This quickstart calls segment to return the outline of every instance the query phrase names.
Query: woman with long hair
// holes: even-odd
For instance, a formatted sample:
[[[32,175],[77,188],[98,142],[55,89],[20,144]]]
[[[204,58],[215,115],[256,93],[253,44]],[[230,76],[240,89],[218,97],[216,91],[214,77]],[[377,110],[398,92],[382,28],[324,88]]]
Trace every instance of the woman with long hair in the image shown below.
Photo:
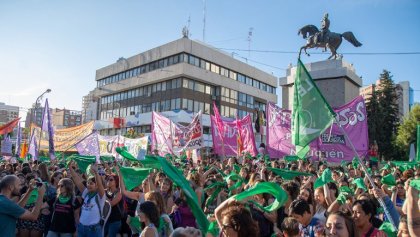
[[[122,224],[121,222],[123,215],[123,208],[122,196],[121,192],[119,188],[119,176],[112,173],[106,177],[106,187],[105,194],[112,207],[110,215],[105,226],[104,236],[115,237],[120,229]]]
[[[145,195],[145,201],[149,201],[154,202],[156,206],[158,211],[159,219],[159,225],[157,226],[160,237],[169,237],[172,232],[173,232],[173,228],[171,220],[169,216],[166,212],[166,210],[164,200],[160,192],[156,191],[151,191],[153,192],[147,192]]]
[[[142,229],[142,233],[141,231],[140,237],[159,237],[158,231],[156,226],[160,225],[159,224],[159,219],[158,210],[156,206],[153,202],[149,201],[146,201],[139,205],[139,211],[138,215],[141,223]]]
[[[338,211],[339,212],[334,212],[329,214],[327,219],[326,222],[326,236],[337,237],[355,237],[356,235],[356,231],[355,224],[351,216],[345,214],[344,212]]]
[[[312,214],[315,213],[314,204],[314,200],[313,191],[309,188],[301,188],[299,192],[298,198],[302,199],[308,202]]]
[[[76,230],[76,223],[78,222],[80,210],[81,202],[75,196],[74,184],[72,180],[67,178],[63,178],[58,182],[57,187],[57,195],[55,199],[52,203],[50,201],[52,213],[51,222],[48,232],[47,237],[53,237],[57,236],[68,237],[74,236],[73,235]]]
[[[161,193],[164,200],[166,209],[165,211],[166,213],[170,213],[174,204],[174,200],[173,195],[174,195],[173,190],[173,184],[172,180],[166,177],[165,177],[160,184],[160,193]]]

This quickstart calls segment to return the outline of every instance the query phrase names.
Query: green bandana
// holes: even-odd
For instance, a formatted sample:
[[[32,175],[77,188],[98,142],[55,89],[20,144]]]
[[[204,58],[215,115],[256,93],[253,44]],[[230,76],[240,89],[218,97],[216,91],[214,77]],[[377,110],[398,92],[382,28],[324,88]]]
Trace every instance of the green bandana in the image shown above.
[[[337,197],[336,199],[339,204],[342,205],[345,203],[347,198],[346,197],[345,193],[340,193]]]
[[[389,237],[397,237],[397,229],[396,231],[390,222],[382,222],[384,223],[380,226],[379,230],[380,230],[384,231],[387,235]]]
[[[394,176],[391,174],[389,174],[387,175],[383,177],[382,177],[381,181],[382,183],[387,185],[391,187],[396,185],[396,181]]]
[[[211,222],[207,231],[207,233],[209,233],[213,236],[215,236],[213,237],[219,236],[219,231],[220,231],[218,227],[217,221],[212,221],[214,222]]]
[[[74,156],[72,159],[76,162],[79,168],[82,173],[86,173],[87,169],[87,167],[91,164],[96,162],[96,157],[92,156]]]
[[[317,178],[314,184],[314,189],[315,189],[324,185],[328,183],[333,182],[331,170],[328,168],[326,169],[325,169],[319,178]]]
[[[140,233],[142,230],[140,221],[138,217],[134,217],[128,216],[129,220],[129,223],[130,227],[134,229],[136,233]]]
[[[313,176],[313,174],[301,172],[294,171],[282,169],[274,168],[267,168],[268,171],[272,171],[275,174],[286,180],[292,180],[296,177],[301,176]]]
[[[354,193],[348,186],[343,186],[339,188],[340,193],[342,193],[347,196],[351,196],[355,194]]]
[[[299,157],[297,156],[290,155],[288,156],[284,156],[284,160],[288,163],[292,162],[300,160],[299,159]]]
[[[260,208],[267,212],[271,212],[281,207],[287,201],[288,197],[287,193],[278,184],[269,182],[260,182],[262,183],[258,183],[253,187],[234,196],[232,197],[235,199],[239,201],[240,201],[248,197],[253,196],[257,194],[268,193],[274,196],[275,197],[275,201],[267,207],[263,207],[255,202],[253,203],[256,205]]]
[[[157,157],[148,155],[146,155],[144,160],[140,160],[140,161],[145,168],[160,169],[161,169],[161,166]]]
[[[149,174],[150,174],[151,170],[150,168],[144,168],[124,167],[120,166],[120,169],[123,180],[127,190],[131,190],[140,185],[144,179],[146,179]]]
[[[410,182],[410,186],[420,191],[420,179],[414,179],[416,180],[411,180]],[[420,198],[420,194],[419,192],[419,196]]]
[[[68,202],[71,198],[71,196],[66,197],[61,195],[58,197],[58,199],[59,203],[63,204]]]
[[[36,188],[33,190],[32,191],[27,201],[26,205],[30,205],[35,203],[37,201],[38,195],[38,189]]]
[[[116,150],[116,152],[122,156],[124,158],[130,161],[134,162],[138,162],[140,161],[133,156],[133,155],[128,152],[127,147],[117,147]]]
[[[355,184],[357,188],[363,189],[365,191],[369,190],[367,188],[367,187],[362,178],[358,178],[354,180],[353,180],[352,184]]]
[[[357,169],[359,164],[359,161],[357,157],[354,157],[352,161],[352,165],[354,169]]]

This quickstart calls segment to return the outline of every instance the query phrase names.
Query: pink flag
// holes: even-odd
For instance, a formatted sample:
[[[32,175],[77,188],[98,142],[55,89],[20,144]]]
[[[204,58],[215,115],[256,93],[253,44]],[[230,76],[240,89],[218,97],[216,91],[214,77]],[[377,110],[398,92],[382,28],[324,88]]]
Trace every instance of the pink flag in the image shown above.
[[[242,142],[243,152],[248,153],[248,152],[253,156],[257,156],[257,151],[255,143],[255,139],[253,130],[252,125],[252,121],[249,114],[237,122],[236,120],[222,119],[223,129],[224,133],[220,134],[216,124],[216,120],[215,116],[211,116],[211,127],[212,131],[213,147],[216,154],[223,155],[222,140],[223,138],[225,149],[225,156],[237,156],[238,150],[238,126],[240,131],[240,138]]]
[[[269,102],[267,108],[267,150],[271,158],[281,158],[286,155],[294,155],[295,149],[291,142],[291,114],[289,110],[284,110]],[[363,96],[358,96],[346,105],[333,109],[337,114],[339,122],[344,129],[354,145],[359,156],[364,156],[368,150],[368,140],[367,117]],[[323,151],[326,157],[329,162],[340,162],[344,160],[350,161],[355,156],[349,144],[341,130],[335,122],[331,127],[327,129],[324,133],[310,144],[311,149],[308,155],[318,159]]]

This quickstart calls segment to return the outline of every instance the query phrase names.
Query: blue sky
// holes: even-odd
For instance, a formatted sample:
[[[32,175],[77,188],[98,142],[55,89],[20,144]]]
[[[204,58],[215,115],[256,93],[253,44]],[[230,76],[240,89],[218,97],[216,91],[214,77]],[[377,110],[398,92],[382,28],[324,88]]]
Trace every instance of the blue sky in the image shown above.
[[[136,1],[132,0],[118,1],[101,0],[81,1],[26,0],[21,1],[0,1],[0,101],[28,109],[38,96],[49,87],[53,90],[48,96],[51,107],[81,110],[82,97],[95,87],[95,70],[115,62],[119,57],[129,57],[149,49],[180,38],[182,29],[190,18],[190,39],[203,40],[203,0],[172,0]],[[207,12],[205,42],[218,48],[231,49],[226,51],[233,54],[239,59],[247,58],[249,63],[278,77],[285,77],[285,69],[291,63],[295,65],[297,60],[297,53],[269,53],[241,51],[248,49],[248,28],[254,28],[250,46],[251,50],[259,50],[296,52],[305,42],[297,33],[298,29],[307,24],[320,25],[320,21],[324,13],[328,11],[331,22],[330,30],[336,32],[352,31],[363,46],[357,49],[344,40],[339,50],[347,61],[354,64],[357,74],[363,77],[363,85],[375,83],[383,69],[389,70],[395,81],[410,81],[411,87],[415,90],[415,101],[420,102],[420,77],[418,71],[420,67],[420,1],[414,0],[386,0],[296,1],[206,0]],[[346,54],[351,53],[394,53],[419,52],[412,55],[374,55]],[[328,55],[313,55],[301,59],[305,63],[326,59]]]

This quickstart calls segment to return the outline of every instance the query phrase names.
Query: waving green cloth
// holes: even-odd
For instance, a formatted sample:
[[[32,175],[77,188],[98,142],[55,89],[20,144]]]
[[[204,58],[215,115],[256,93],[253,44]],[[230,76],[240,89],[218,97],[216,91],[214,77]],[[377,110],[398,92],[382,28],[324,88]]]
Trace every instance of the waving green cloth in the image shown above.
[[[181,173],[164,158],[160,157],[159,156],[158,161],[159,161],[164,173],[175,183],[181,188],[185,195],[186,201],[194,216],[200,229],[204,235],[208,231],[209,223],[203,211],[198,203],[198,199],[196,194],[191,187],[189,182],[185,178],[183,174]]]
[[[273,168],[268,167],[267,169],[268,171],[272,171],[275,174],[286,180],[292,180],[296,177],[301,176],[313,176],[313,174],[301,172],[294,171],[288,170],[283,169]]]
[[[290,155],[288,156],[284,156],[284,160],[289,163],[290,162],[298,161],[299,159],[299,157],[298,156],[294,156]]]
[[[140,161],[133,156],[133,155],[128,152],[127,147],[117,147],[116,150],[116,152],[122,156],[124,158],[130,161],[137,162],[138,162]]]
[[[262,209],[267,212],[271,212],[279,208],[284,205],[285,202],[287,201],[288,197],[287,193],[278,184],[269,182],[260,182],[262,183],[257,183],[254,187],[234,196],[232,197],[235,199],[239,201],[240,201],[246,198],[257,194],[268,193],[274,196],[275,200],[273,203],[268,206],[264,207],[257,205],[258,206]],[[255,201],[254,204],[256,204]]]
[[[387,185],[390,186],[394,186],[396,185],[396,181],[394,176],[391,174],[389,174],[387,175],[383,177],[382,177],[381,181],[382,183]]]
[[[359,164],[359,159],[356,157],[354,157],[352,161],[352,165],[354,169],[357,169]]]
[[[333,182],[332,175],[332,173],[330,169],[328,168],[326,169],[325,169],[319,178],[317,178],[314,184],[314,189],[315,189],[324,185],[328,183]]]
[[[362,190],[367,191],[367,187],[362,178],[358,178],[354,180],[353,180],[352,184],[355,184],[357,188],[364,189]]]
[[[77,163],[77,165],[82,173],[86,173],[87,167],[91,164],[95,163],[96,161],[96,157],[94,156],[75,156],[71,158]]]
[[[418,163],[414,161],[415,162],[398,161],[392,161],[391,163],[393,164],[402,171],[409,170],[407,169],[412,169],[416,168],[419,164]]]
[[[206,191],[210,189],[215,188],[215,189],[211,195],[207,200],[205,204],[206,207],[212,204],[214,200],[221,191],[225,184],[224,182],[217,182],[215,183],[214,183],[205,188],[204,191]]]
[[[120,166],[120,169],[123,180],[127,190],[131,190],[136,187],[140,185],[144,179],[146,179],[149,174],[150,174],[151,170],[150,168],[144,168],[124,167]]]
[[[220,231],[218,227],[217,221],[214,221],[210,223],[207,233],[209,233],[214,237],[220,236],[219,235],[219,231]]]
[[[161,166],[157,157],[155,156],[150,155],[146,155],[144,160],[140,160],[140,162],[145,168],[160,169],[161,167]]]
[[[339,188],[340,193],[344,193],[346,195],[350,196],[354,195],[354,192],[347,186],[343,186]]]
[[[391,166],[389,164],[385,164],[380,170],[382,171],[383,170],[391,170]]]
[[[397,230],[394,229],[393,225],[389,222],[383,222],[383,224],[379,227],[379,231],[380,230],[384,231],[387,235],[389,237],[397,237]]]

